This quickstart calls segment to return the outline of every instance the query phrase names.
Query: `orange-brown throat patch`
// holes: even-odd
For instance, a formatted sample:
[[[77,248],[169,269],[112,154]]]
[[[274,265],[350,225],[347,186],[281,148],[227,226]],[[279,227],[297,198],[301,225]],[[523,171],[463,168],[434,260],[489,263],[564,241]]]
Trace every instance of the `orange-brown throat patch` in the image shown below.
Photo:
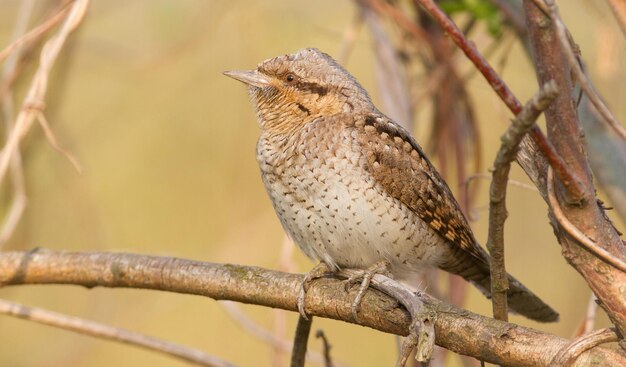
[[[295,85],[289,86],[283,84],[279,80],[275,80],[269,88],[251,90],[251,96],[257,107],[257,114],[261,127],[266,130],[272,135],[290,134],[315,119],[324,116],[330,116],[342,112],[344,103],[330,88],[319,84],[301,81]]]

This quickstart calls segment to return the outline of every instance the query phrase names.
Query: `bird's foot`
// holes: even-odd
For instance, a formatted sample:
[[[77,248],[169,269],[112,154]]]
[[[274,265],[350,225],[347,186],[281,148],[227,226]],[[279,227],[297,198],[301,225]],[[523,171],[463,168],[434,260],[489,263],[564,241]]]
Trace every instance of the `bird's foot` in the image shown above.
[[[333,272],[330,269],[324,262],[320,262],[310,271],[306,275],[301,285],[300,291],[298,295],[297,301],[297,305],[300,315],[306,320],[308,320],[305,310],[305,297],[308,290],[312,282],[317,279],[321,278]]]
[[[372,277],[376,274],[381,274],[386,276],[392,278],[389,268],[390,264],[386,261],[382,260],[374,264],[365,270],[361,270],[347,279],[345,285],[345,290],[347,291],[355,285],[360,283],[360,286],[351,308],[353,317],[355,321],[359,322],[358,313],[364,295],[369,287]]]

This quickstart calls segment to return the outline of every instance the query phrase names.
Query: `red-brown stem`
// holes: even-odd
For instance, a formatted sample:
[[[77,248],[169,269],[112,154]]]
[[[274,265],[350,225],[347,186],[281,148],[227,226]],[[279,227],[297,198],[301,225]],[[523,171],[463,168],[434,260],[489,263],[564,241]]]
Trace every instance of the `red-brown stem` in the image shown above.
[[[484,58],[450,18],[435,4],[433,0],[414,0],[421,6],[433,17],[448,34],[455,43],[475,65],[498,95],[512,112],[516,116],[522,109],[522,105],[497,73]],[[567,188],[570,195],[571,201],[578,202],[583,198],[583,190],[582,185],[578,179],[568,168],[562,158],[558,155],[553,147],[536,124],[530,131],[530,135],[537,144],[557,176],[564,184]]]

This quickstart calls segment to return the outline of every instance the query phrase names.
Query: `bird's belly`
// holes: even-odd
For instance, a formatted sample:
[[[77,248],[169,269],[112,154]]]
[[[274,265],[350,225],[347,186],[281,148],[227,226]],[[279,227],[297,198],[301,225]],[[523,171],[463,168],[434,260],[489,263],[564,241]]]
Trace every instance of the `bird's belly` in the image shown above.
[[[400,202],[383,193],[366,174],[356,175],[349,169],[334,170],[314,169],[302,170],[296,175],[264,175],[264,180],[276,211],[284,228],[295,243],[311,258],[323,261],[332,268],[366,268],[382,260],[388,261],[391,265],[390,269],[394,275],[402,278],[418,271],[425,266],[438,264],[441,257],[442,239],[414,213]]]

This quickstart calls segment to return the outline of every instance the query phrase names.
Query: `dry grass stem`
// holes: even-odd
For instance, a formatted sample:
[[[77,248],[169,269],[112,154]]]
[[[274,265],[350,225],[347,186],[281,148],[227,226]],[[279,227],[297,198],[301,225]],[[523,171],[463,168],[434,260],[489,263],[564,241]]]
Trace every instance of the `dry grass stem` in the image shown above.
[[[48,40],[41,51],[39,68],[37,70],[22,104],[14,125],[14,129],[8,138],[0,156],[0,183],[4,180],[13,155],[15,155],[19,147],[20,142],[29,130],[33,122],[42,111],[40,108],[31,108],[34,106],[43,107],[47,86],[49,74],[68,36],[80,23],[86,11],[88,4],[88,0],[76,0],[72,5],[63,24],[55,36]]]
[[[44,34],[49,30],[55,26],[62,20],[65,18],[66,14],[70,11],[70,7],[65,6],[57,13],[49,19],[32,30],[17,39],[4,49],[0,53],[0,62],[9,56],[10,54],[24,45],[38,38]]]
[[[26,207],[27,199],[21,155],[19,151],[10,160],[10,170],[12,190],[10,207],[5,215],[4,220],[0,229],[0,250],[12,236],[23,214]],[[13,130],[14,115],[13,106],[14,101],[12,93],[9,86],[16,77],[18,70],[17,66],[22,52],[22,45],[17,45],[9,56],[4,66],[1,79],[3,88],[0,88],[2,115],[4,122],[7,141]],[[35,4],[34,0],[22,1],[17,17],[13,32],[13,38],[16,39],[26,31]]]
[[[140,347],[165,354],[198,365],[210,367],[234,367],[234,365],[195,349],[175,344],[127,330],[113,327],[92,321],[69,316],[38,308],[30,307],[0,299],[0,313],[47,325],[96,337],[120,342]]]

